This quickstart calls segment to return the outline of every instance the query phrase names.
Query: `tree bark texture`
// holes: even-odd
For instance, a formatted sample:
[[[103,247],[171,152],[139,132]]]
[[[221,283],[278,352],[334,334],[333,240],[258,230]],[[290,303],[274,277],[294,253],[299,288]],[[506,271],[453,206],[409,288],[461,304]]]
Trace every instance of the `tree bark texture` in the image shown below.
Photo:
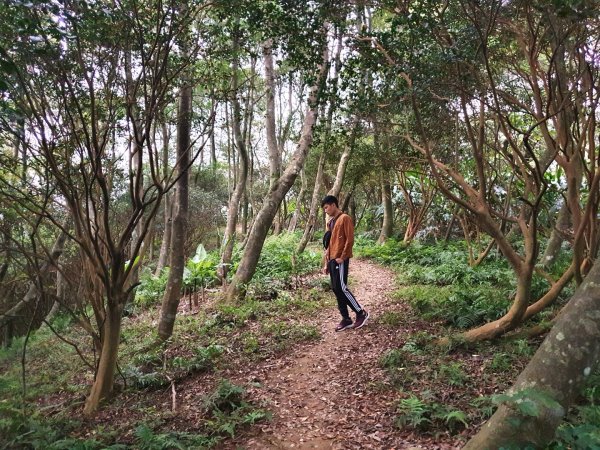
[[[98,408],[101,401],[110,397],[113,393],[114,381],[114,373],[116,369],[119,341],[120,343],[120,332],[122,320],[122,306],[125,300],[124,299],[107,309],[102,332],[103,337],[102,342],[102,348],[93,386],[85,403],[84,409],[84,413],[88,415],[93,414]]]
[[[320,205],[320,190],[323,183],[323,176],[325,160],[325,152],[322,150],[319,160],[311,201],[308,219],[301,239],[296,250],[297,253],[302,253],[305,249],[314,232],[314,228],[316,224],[317,215],[317,211]]]
[[[270,190],[273,190],[274,183],[279,179],[281,172],[281,150],[277,142],[275,119],[275,102],[274,91],[275,89],[273,57],[272,52],[272,40],[269,39],[263,46],[263,52],[265,68],[266,98],[266,119],[265,123],[266,129],[267,146],[269,151],[270,171]]]
[[[597,366],[600,359],[600,264],[595,264],[557,319],[553,328],[529,363],[508,392],[516,400],[501,405],[496,412],[477,434],[467,444],[463,449],[470,450],[496,449],[501,447],[510,448],[523,448],[530,446],[541,449],[552,440],[556,428],[562,420],[587,379]],[[518,401],[524,399],[529,402],[534,402],[539,413],[534,415],[526,415],[519,412]]]
[[[386,171],[382,171],[381,177],[382,199],[381,197],[383,208],[383,221],[378,242],[379,244],[383,244],[392,235],[393,227],[393,211],[391,185],[389,178],[389,173]]]
[[[560,253],[562,243],[565,239],[565,236],[568,232],[568,228],[570,224],[570,215],[567,202],[563,202],[560,208],[557,216],[556,223],[552,231],[542,258],[543,268],[548,269],[552,267]]]
[[[239,160],[238,175],[236,178],[236,184],[228,206],[227,222],[223,238],[223,247],[221,261],[218,272],[220,278],[223,285],[225,285],[227,276],[231,263],[233,251],[240,204],[245,192],[248,174],[248,156],[245,141],[242,134],[241,121],[242,121],[240,103],[238,98],[239,90],[239,78],[238,70],[239,62],[236,56],[232,65],[233,79],[233,97],[232,101],[233,113],[232,121],[234,137],[234,141],[238,150]],[[236,41],[234,44],[234,52],[236,52],[238,46]]]
[[[174,207],[173,194],[167,194],[164,198],[164,227],[159,255],[155,272],[155,275],[158,276],[167,264],[169,257],[169,252],[171,245],[172,228]]]
[[[158,330],[159,338],[164,341],[172,335],[177,309],[180,301],[182,280],[185,263],[184,247],[185,243],[189,199],[188,188],[188,181],[191,119],[192,107],[192,86],[185,86],[181,88],[177,127],[177,170],[178,178],[176,186],[175,200],[177,204],[177,209],[172,225],[170,260],[170,269],[169,276],[161,307],[161,315]]]
[[[336,174],[336,178],[333,187],[329,190],[328,194],[337,197],[339,197],[343,184],[345,177],[346,170],[352,153],[354,148],[354,144],[356,139],[356,135],[358,130],[358,120],[354,125],[350,140],[348,144],[344,149],[341,156],[338,164]]]

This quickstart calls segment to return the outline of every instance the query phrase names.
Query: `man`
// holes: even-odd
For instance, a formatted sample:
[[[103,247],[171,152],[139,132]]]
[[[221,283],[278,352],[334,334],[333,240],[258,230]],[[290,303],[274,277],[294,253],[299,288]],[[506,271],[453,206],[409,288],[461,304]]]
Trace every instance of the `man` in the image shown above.
[[[347,288],[349,261],[352,256],[352,249],[354,241],[354,227],[352,219],[339,209],[337,197],[328,194],[322,201],[321,205],[325,213],[332,218],[327,225],[328,230],[324,238],[325,254],[325,263],[321,272],[330,274],[332,289],[337,298],[338,306],[342,319],[334,331],[341,331],[352,328],[358,329],[364,326],[370,314],[363,309],[351,292]],[[354,324],[350,316],[348,306],[356,313],[356,320]]]

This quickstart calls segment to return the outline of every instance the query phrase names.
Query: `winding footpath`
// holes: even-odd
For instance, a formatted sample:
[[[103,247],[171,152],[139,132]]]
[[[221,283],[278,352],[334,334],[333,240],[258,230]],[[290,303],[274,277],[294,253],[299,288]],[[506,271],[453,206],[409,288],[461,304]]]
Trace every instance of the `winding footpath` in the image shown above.
[[[256,387],[250,389],[252,397],[263,399],[266,408],[274,413],[273,420],[258,427],[261,431],[235,440],[230,448],[261,449],[399,449],[421,448],[417,442],[410,442],[393,426],[395,399],[387,383],[387,378],[377,360],[389,349],[398,346],[405,331],[402,324],[391,331],[379,321],[385,313],[391,311],[401,314],[408,307],[390,301],[394,288],[392,271],[367,261],[353,260],[350,269],[350,288],[358,300],[371,315],[366,327],[335,333],[334,328],[340,318],[336,307],[330,307],[310,321],[320,328],[322,339],[304,346],[298,344],[284,357],[267,361],[253,373],[253,379],[245,380]]]

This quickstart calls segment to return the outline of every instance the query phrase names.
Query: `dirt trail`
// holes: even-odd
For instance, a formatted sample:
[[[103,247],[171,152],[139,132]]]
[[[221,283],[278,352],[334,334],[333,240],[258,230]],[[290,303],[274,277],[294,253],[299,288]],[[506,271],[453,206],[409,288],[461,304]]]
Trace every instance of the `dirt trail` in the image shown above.
[[[235,441],[233,448],[258,449],[375,449],[412,448],[414,444],[403,440],[393,426],[393,401],[385,384],[386,376],[378,366],[378,359],[387,349],[396,346],[404,333],[402,328],[390,335],[379,319],[385,311],[393,310],[401,313],[405,306],[388,302],[393,290],[393,275],[391,271],[366,261],[352,260],[350,267],[350,288],[358,300],[371,315],[366,327],[335,333],[334,328],[340,318],[337,309],[333,307],[323,312],[314,323],[321,328],[322,339],[303,348],[298,346],[282,358],[269,361],[255,372],[253,381],[258,387],[251,389],[253,397],[265,399],[269,409],[274,412],[274,419],[263,426],[259,432]]]

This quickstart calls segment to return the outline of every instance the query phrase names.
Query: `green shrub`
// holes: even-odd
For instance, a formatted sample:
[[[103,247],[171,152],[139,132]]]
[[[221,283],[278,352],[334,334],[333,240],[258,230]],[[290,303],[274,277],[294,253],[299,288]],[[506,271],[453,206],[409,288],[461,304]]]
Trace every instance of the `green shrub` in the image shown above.
[[[215,362],[220,358],[224,351],[224,348],[219,345],[213,344],[206,347],[199,347],[194,350],[195,355],[191,358],[177,357],[173,358],[172,365],[174,368],[183,370],[187,372],[206,372],[214,369]]]
[[[296,233],[283,233],[276,236],[271,236],[267,238],[263,247],[255,275],[255,280],[260,281],[273,282],[273,280],[278,280],[289,284],[295,276],[300,276],[317,270],[320,266],[322,254],[308,249],[300,254],[296,254],[296,248],[300,238],[300,234]]]
[[[496,372],[506,372],[511,368],[513,360],[508,354],[504,353],[495,353],[491,361],[489,362],[488,367],[492,370]]]
[[[426,331],[419,331],[412,334],[401,349],[405,351],[417,355],[423,354],[426,351],[431,351],[431,345],[434,339],[432,335]]]
[[[219,383],[214,392],[204,398],[203,403],[205,407],[208,411],[213,413],[218,410],[222,412],[231,411],[241,407],[245,393],[245,389],[242,387],[234,384],[230,381],[226,379],[222,379]]]
[[[431,423],[431,416],[433,412],[432,407],[414,395],[412,395],[408,398],[400,400],[397,409],[398,414],[395,421],[396,426],[402,429],[408,427],[420,430],[424,430],[428,428]]]
[[[207,427],[212,435],[228,435],[233,438],[236,430],[241,426],[251,425],[259,421],[271,418],[269,412],[256,407],[244,400],[245,394],[245,389],[232,383],[225,379],[220,381],[214,392],[204,397],[203,403],[207,411],[212,418],[207,421]]]
[[[156,276],[147,268],[143,269],[140,276],[140,284],[136,290],[134,302],[135,305],[142,308],[148,308],[158,304],[161,300],[164,294],[169,274],[169,269],[168,267],[161,271],[160,275]]]
[[[184,269],[183,280],[183,286],[189,288],[195,289],[203,287],[207,287],[213,285],[218,279],[216,270],[220,260],[219,254],[216,252],[207,253],[203,245],[199,244],[193,257],[188,260]]]
[[[492,397],[488,396],[480,396],[471,400],[470,404],[479,415],[483,419],[487,420],[492,416],[496,408],[493,401]]]
[[[444,427],[451,432],[456,432],[468,426],[468,419],[467,414],[460,410],[434,402],[426,402],[414,395],[409,396],[411,397],[399,401],[397,409],[398,414],[395,421],[396,426],[400,428],[410,428],[421,431],[426,431],[433,426]]]
[[[403,315],[399,312],[393,311],[386,311],[380,316],[379,321],[384,324],[391,327],[397,327],[401,324],[403,319]]]
[[[460,410],[444,410],[442,407],[434,416],[444,422],[447,429],[452,432],[456,432],[464,428],[468,427],[468,418],[467,414]]]
[[[391,369],[403,367],[405,366],[407,361],[406,356],[403,350],[399,349],[390,349],[380,357],[379,364],[384,368]]]
[[[159,389],[169,385],[170,381],[167,377],[166,373],[160,370],[151,370],[146,372],[139,368],[134,366],[128,366],[123,370],[123,374],[129,382],[137,389]]]
[[[491,286],[482,286],[475,289],[463,285],[449,286],[423,285],[415,285],[402,288],[397,291],[396,295],[407,300],[421,315],[426,320],[440,320],[444,323],[460,329],[466,329],[501,317],[510,305],[510,299],[501,291]]]
[[[579,449],[583,450],[600,448],[600,428],[597,424],[591,423],[587,423],[576,425],[566,423],[561,425],[558,429],[556,435],[557,439],[547,448],[554,450],[562,450]]]
[[[217,437],[212,437],[196,434],[181,432],[175,432],[157,433],[146,424],[141,424],[136,428],[135,433],[137,440],[135,448],[142,450],[156,450],[179,449],[183,450],[193,448],[198,449],[202,449],[214,447],[221,440]]]
[[[453,362],[449,364],[444,364],[440,365],[438,371],[437,376],[445,381],[450,385],[455,386],[463,386],[468,379],[468,376],[465,371],[462,363],[458,362]]]

